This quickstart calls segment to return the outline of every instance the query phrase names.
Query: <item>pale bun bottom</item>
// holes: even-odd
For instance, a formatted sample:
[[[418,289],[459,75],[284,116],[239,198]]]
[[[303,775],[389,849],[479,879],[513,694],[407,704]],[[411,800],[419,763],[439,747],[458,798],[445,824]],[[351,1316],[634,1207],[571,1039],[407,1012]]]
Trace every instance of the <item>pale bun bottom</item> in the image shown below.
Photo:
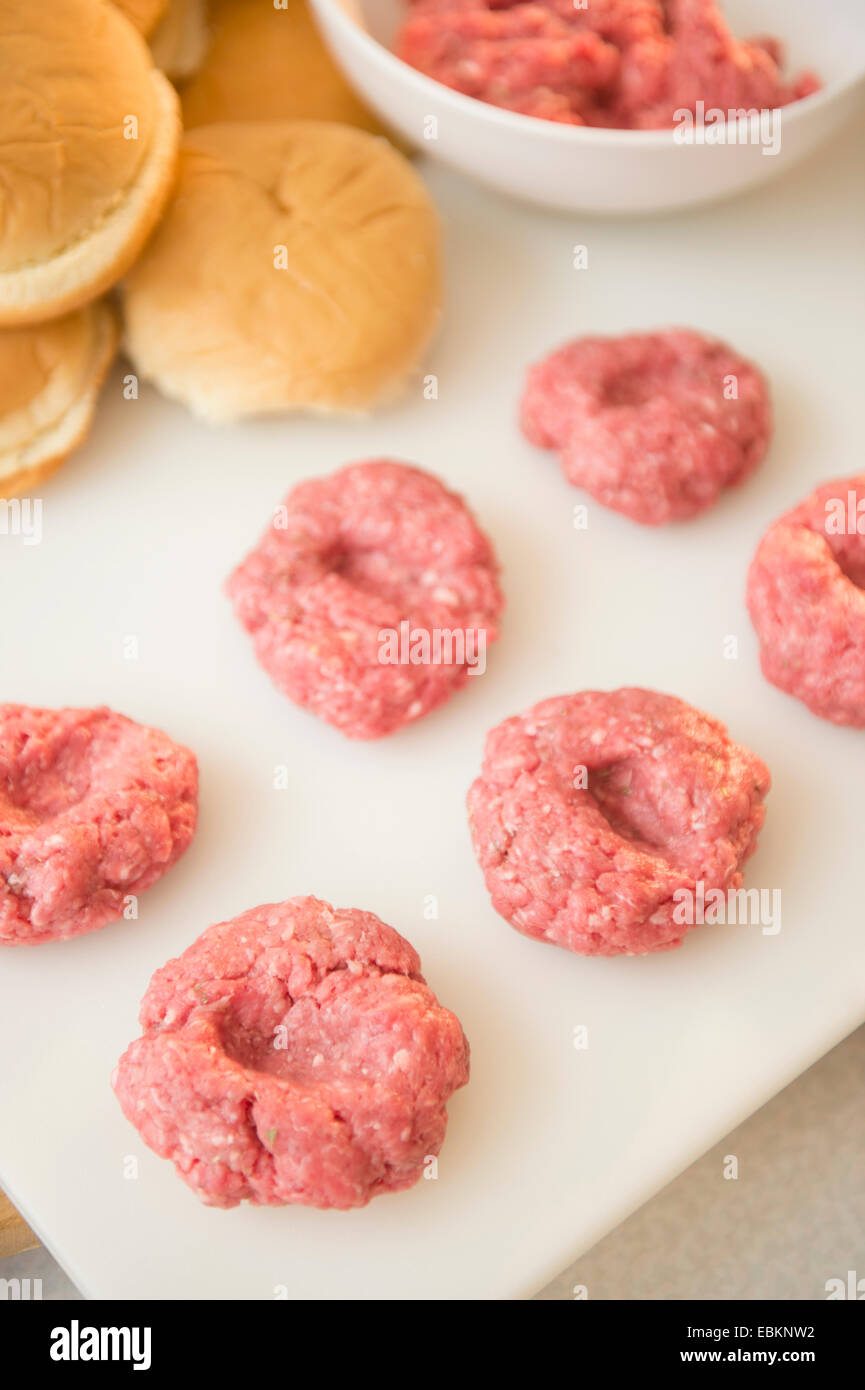
[[[23,445],[5,453],[0,451],[0,499],[7,499],[32,490],[58,469],[83,441],[90,429],[100,389],[115,357],[119,338],[119,321],[116,309],[108,300],[90,305],[87,311],[94,315],[96,329],[92,353],[87,372],[87,379],[80,395],[61,418]]]

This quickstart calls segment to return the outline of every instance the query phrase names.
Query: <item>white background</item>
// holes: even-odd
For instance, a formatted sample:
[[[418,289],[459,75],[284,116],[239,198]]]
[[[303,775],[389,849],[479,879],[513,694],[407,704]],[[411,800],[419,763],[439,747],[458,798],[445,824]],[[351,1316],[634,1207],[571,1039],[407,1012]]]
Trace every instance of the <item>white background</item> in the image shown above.
[[[185,859],[141,901],[141,918],[73,942],[0,954],[0,1181],[89,1296],[271,1297],[277,1284],[299,1297],[514,1297],[531,1293],[864,1018],[860,807],[864,735],[828,726],[762,681],[742,597],[747,562],[767,522],[822,480],[860,471],[864,416],[859,341],[863,309],[861,131],[791,175],[741,202],[676,218],[618,223],[560,218],[499,201],[436,169],[427,171],[447,224],[449,313],[427,368],[439,376],[439,401],[424,401],[419,386],[397,410],[362,422],[276,420],[212,432],[148,391],[126,403],[114,374],[89,445],[45,490],[44,542],[36,548],[2,537],[4,697],[39,705],[108,703],[194,747],[202,768],[200,832]],[[114,1061],[135,1033],[137,1006],[151,972],[211,923],[259,903],[305,892],[375,911],[415,942],[434,990],[460,1017],[473,1046],[473,1082],[454,1099],[438,1179],[350,1214],[296,1209],[207,1211],[125,1123],[107,1083]],[[747,927],[702,929],[678,952],[637,960],[583,960],[521,938],[491,912],[468,840],[463,801],[491,724],[551,693],[629,683],[665,688],[718,715],[769,763],[775,782],[749,885],[783,889],[784,927],[776,938]],[[219,587],[294,480],[376,454],[401,457],[432,469],[465,494],[499,547],[509,608],[486,673],[430,718],[380,744],[355,745],[290,705],[269,686]],[[646,531],[592,504],[588,532],[572,529],[573,492],[551,458],[524,444],[513,424],[524,365],[569,335],[683,323],[723,335],[764,367],[773,383],[779,428],[762,472],[706,517],[681,527]],[[589,270],[572,269],[572,246],[589,246]],[[439,921],[423,920],[424,895],[439,896]],[[275,765],[290,766],[289,790],[272,789]],[[589,1025],[589,1051],[571,1047],[576,1024]],[[123,1180],[123,1158],[140,1156],[138,1181]],[[123,636],[138,637],[140,659],[123,660]],[[723,659],[725,636],[739,637],[739,660]]]

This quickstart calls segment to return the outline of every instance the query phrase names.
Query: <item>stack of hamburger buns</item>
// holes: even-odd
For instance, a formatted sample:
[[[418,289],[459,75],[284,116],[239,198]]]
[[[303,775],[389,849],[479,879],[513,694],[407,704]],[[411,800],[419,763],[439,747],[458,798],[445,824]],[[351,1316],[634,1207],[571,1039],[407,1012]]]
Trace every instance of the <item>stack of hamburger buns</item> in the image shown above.
[[[442,293],[438,217],[421,180],[333,67],[300,0],[69,0],[43,7],[26,0],[0,0],[0,498],[28,491],[62,463],[86,436],[101,385],[121,341],[137,374],[209,421],[282,410],[365,411],[393,396],[417,369],[438,318]]]

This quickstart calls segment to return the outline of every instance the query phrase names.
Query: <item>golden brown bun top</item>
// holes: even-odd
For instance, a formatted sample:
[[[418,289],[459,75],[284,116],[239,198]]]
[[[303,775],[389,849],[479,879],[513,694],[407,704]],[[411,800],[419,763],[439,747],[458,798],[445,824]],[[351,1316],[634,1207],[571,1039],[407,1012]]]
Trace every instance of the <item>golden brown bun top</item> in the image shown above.
[[[168,0],[112,0],[113,4],[129,19],[139,32],[146,36],[150,35],[167,8]]]
[[[166,382],[179,371],[190,373],[249,406],[278,388],[287,400],[364,408],[397,375],[412,366],[436,322],[441,292],[439,219],[423,183],[407,160],[385,140],[350,126],[302,121],[225,123],[186,132],[176,193],[158,230],[127,280],[127,325],[134,356]]]
[[[216,0],[211,9],[211,43],[201,69],[182,92],[184,123],[187,127],[226,121],[300,119],[331,120],[382,133],[381,125],[353,92],[330,57],[309,13],[305,0],[287,0],[287,9],[274,10],[273,0]]]
[[[144,162],[152,136],[156,107],[150,52],[141,36],[108,0],[64,0],[60,3],[40,3],[36,0],[0,0],[0,271],[16,271],[42,263],[93,231],[131,186]]]

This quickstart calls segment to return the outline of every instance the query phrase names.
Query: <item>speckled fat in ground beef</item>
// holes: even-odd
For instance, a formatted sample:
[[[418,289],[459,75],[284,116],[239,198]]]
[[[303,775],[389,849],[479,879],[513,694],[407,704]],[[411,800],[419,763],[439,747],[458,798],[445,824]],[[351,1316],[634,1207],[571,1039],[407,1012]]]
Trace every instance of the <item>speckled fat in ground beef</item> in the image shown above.
[[[696,112],[698,102],[722,113],[779,108],[819,90],[820,80],[810,71],[791,78],[785,77],[783,44],[771,36],[740,40],[732,35],[715,0],[592,0],[581,6],[571,0],[413,0],[395,39],[395,50],[402,59],[426,75],[463,94],[515,112],[565,124],[613,128],[649,129],[673,126],[680,111]]]
[[[0,944],[34,944],[83,934],[122,917],[130,896],[136,896],[160,879],[186,849],[196,829],[198,769],[194,755],[158,730],[148,728],[106,708],[52,710],[0,704]]]
[[[399,462],[377,460],[350,465],[330,475],[298,484],[288,495],[258,545],[233,573],[227,587],[238,617],[252,637],[257,658],[279,689],[294,701],[356,739],[374,739],[394,731],[439,706],[469,678],[471,656],[495,640],[502,601],[495,554],[462,499],[427,472]],[[414,637],[426,634],[431,654],[460,655],[459,647],[444,647],[442,633],[460,633],[470,660],[383,661],[383,633],[399,633],[403,624]]]
[[[112,1082],[124,1112],[154,1152],[173,1161],[178,1172],[208,1206],[231,1207],[243,1200],[266,1205],[297,1204],[346,1209],[365,1205],[372,1197],[412,1186],[444,1142],[448,1097],[468,1080],[468,1046],[457,1018],[439,1003],[420,975],[420,959],[409,943],[372,913],[334,908],[311,896],[257,908],[207,930],[179,957],[156,972],[144,997],[140,1017],[143,1034],[122,1056]]]
[[[646,690],[626,688],[607,693],[591,691],[549,699],[495,727],[487,737],[482,771],[467,794],[471,836],[495,910],[520,932],[585,955],[637,955],[679,946],[688,927],[679,920],[681,895],[738,888],[744,879],[740,868],[756,846],[771,778],[764,764],[747,749],[733,742],[722,723],[673,697]]]
[[[760,642],[761,665],[766,678],[780,689],[802,700],[816,715],[839,724],[865,728],[865,474],[822,485],[812,496],[777,520],[762,539],[750,567],[747,586],[748,609]]]
[[[686,329],[623,336],[579,338],[552,353],[529,370],[521,406],[521,425],[529,441],[557,452],[565,478],[603,504],[643,524],[656,525],[689,518],[715,504],[723,490],[743,482],[764,458],[772,432],[772,413],[767,384],[761,372],[725,344]]]

